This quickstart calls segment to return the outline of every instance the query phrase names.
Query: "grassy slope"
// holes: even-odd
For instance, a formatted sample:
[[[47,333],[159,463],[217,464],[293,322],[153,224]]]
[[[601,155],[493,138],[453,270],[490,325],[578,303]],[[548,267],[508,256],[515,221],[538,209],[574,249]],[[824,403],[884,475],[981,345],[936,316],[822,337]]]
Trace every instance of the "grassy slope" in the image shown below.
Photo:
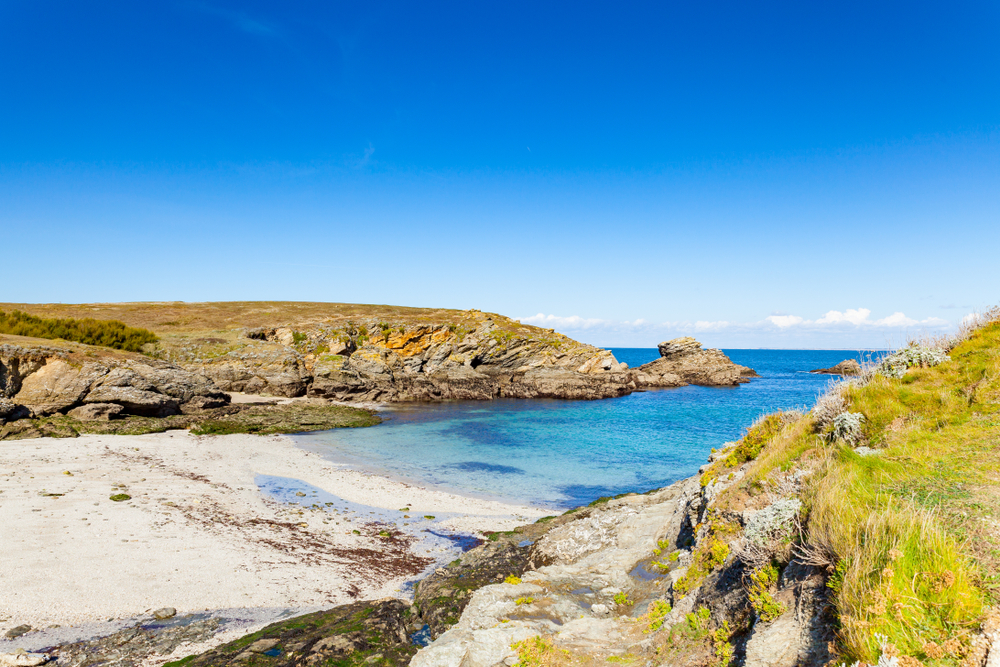
[[[777,431],[765,420],[748,434],[748,441],[763,434],[769,442],[758,453],[749,452],[754,461],[743,480],[720,496],[718,507],[738,510],[769,493],[781,494],[781,481],[797,470],[811,471],[802,493],[805,526],[801,548],[816,561],[829,561],[843,657],[875,663],[884,645],[901,656],[902,664],[961,664],[991,605],[1000,601],[1000,321],[994,320],[951,349],[950,360],[931,368],[912,368],[899,380],[876,375],[867,383],[840,386],[849,411],[864,414],[865,445],[879,450],[875,455],[861,456],[850,447],[817,430],[812,413],[790,420]],[[714,464],[703,481],[728,474],[741,461],[732,457]]]
[[[569,338],[552,330],[527,325],[500,315],[471,310],[416,308],[382,305],[301,302],[224,302],[202,303],[166,302],[141,302],[136,303],[86,304],[0,304],[0,311],[20,311],[44,318],[86,318],[119,320],[127,325],[152,330],[160,339],[156,355],[172,361],[187,361],[193,358],[212,358],[242,348],[249,342],[242,334],[243,329],[288,327],[296,331],[307,332],[321,325],[336,328],[363,321],[383,322],[394,326],[435,325],[453,325],[461,330],[472,331],[487,317],[506,336],[517,336],[542,340],[558,345],[573,342]]]

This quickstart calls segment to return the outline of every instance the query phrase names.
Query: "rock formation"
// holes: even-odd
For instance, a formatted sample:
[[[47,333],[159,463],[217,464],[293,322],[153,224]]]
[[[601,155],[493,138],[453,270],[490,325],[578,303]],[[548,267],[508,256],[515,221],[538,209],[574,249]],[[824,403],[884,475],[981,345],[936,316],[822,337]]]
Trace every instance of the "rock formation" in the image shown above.
[[[730,386],[746,382],[758,375],[752,369],[735,364],[719,349],[702,349],[701,343],[691,337],[682,337],[658,344],[661,358],[633,369],[632,374],[637,387],[644,388],[684,386],[690,384],[714,386]]]
[[[847,359],[830,368],[818,369],[810,371],[811,373],[824,374],[832,374],[844,376],[855,376],[861,373],[862,368],[859,362],[853,359]]]
[[[230,398],[206,377],[163,361],[129,354],[104,351],[98,356],[86,346],[53,347],[47,346],[25,347],[4,343],[0,348],[0,422],[31,416],[41,416],[70,412],[79,419],[109,419],[120,414],[162,417],[180,413],[187,404],[203,405],[207,400],[223,406]]]

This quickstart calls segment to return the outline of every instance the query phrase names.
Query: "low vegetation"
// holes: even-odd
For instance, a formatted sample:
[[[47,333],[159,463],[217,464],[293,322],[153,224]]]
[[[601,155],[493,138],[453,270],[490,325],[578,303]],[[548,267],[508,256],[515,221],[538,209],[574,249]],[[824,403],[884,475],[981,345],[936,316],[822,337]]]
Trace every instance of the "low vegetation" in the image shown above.
[[[0,310],[0,334],[4,334],[58,340],[58,339],[134,352],[142,352],[145,345],[157,343],[159,339],[153,332],[142,328],[131,327],[118,320],[98,320],[90,318],[77,319],[73,318],[44,318],[31,315],[16,310],[9,313]]]
[[[1000,331],[1000,312],[993,311],[955,340],[917,343],[868,368],[860,377],[832,387],[809,415],[772,415],[759,421],[730,453],[719,458],[705,474],[702,484],[711,484],[745,460],[752,462],[742,478],[718,497],[716,510],[729,510],[791,496],[802,500],[798,518],[802,527],[789,546],[808,562],[828,566],[830,591],[837,618],[838,660],[875,664],[882,655],[897,656],[901,664],[958,665],[969,659],[986,610],[1000,602]],[[762,621],[774,620],[785,611],[771,594],[780,573],[774,562],[753,568],[746,585],[751,606]],[[713,524],[695,554],[689,573],[677,583],[682,591],[691,588],[724,557],[717,543],[726,541],[725,529]],[[713,637],[718,662],[727,661],[722,636]]]

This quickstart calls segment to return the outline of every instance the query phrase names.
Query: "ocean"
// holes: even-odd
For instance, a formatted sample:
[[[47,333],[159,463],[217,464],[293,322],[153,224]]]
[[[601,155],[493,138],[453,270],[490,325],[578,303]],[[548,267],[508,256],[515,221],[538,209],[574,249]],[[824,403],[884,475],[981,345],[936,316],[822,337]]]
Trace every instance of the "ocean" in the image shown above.
[[[863,359],[871,353],[839,350],[731,350],[723,350],[734,362],[753,368],[762,376],[738,387],[687,387],[639,392],[619,398],[588,401],[507,399],[395,405],[381,412],[385,422],[371,428],[339,429],[293,436],[299,445],[334,461],[423,485],[435,485],[459,492],[525,503],[561,510],[587,503],[599,497],[658,488],[696,473],[713,448],[738,438],[758,416],[780,409],[809,409],[833,378],[807,372],[813,369],[829,367],[847,358]],[[657,349],[612,348],[616,358],[634,367],[658,358]]]

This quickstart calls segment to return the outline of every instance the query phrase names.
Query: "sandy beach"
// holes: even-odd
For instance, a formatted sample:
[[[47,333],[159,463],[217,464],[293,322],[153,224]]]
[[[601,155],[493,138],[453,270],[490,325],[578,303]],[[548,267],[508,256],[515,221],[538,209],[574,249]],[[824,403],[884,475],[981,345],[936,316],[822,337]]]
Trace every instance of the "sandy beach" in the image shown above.
[[[75,626],[135,617],[169,605],[181,614],[230,608],[315,609],[364,598],[407,595],[401,584],[454,554],[457,548],[446,540],[423,540],[424,526],[445,534],[509,529],[545,514],[539,509],[468,497],[412,485],[340,466],[296,447],[288,437],[242,435],[197,437],[183,430],[143,436],[86,436],[70,439],[42,439],[0,442],[0,564],[0,631],[23,623],[38,628]],[[325,503],[311,503],[306,492],[299,507],[267,496],[256,485],[260,475],[299,480],[324,493]],[[384,508],[399,519],[391,525],[376,510]],[[118,502],[109,499],[114,494],[127,494],[132,499]]]

